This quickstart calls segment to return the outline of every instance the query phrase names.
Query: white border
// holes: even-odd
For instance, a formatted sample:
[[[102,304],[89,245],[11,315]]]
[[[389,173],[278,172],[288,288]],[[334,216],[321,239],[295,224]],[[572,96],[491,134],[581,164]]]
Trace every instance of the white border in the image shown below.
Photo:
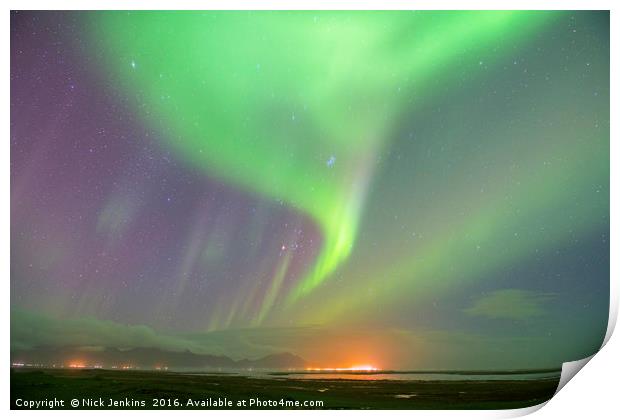
[[[52,2],[38,0],[10,1],[5,1],[4,34],[2,43],[4,100],[2,107],[5,138],[1,155],[4,171],[0,187],[3,200],[0,250],[4,279],[2,318],[2,352],[4,363],[0,363],[2,399],[1,404],[8,412],[10,399],[9,369],[10,287],[9,276],[10,258],[10,157],[10,127],[9,123],[10,107],[10,42],[9,33],[10,21],[9,10],[55,10],[142,9],[251,9],[255,10],[274,9],[414,9],[418,10],[459,9],[605,10],[611,10],[611,75],[618,74],[618,30],[620,22],[616,15],[619,2],[594,0],[589,1],[557,0],[491,1],[487,0],[467,1],[426,1],[411,2],[391,0],[376,1],[308,0],[289,1],[277,0],[264,1],[238,0],[233,2],[188,0],[165,1],[109,0],[103,1],[81,0],[59,0]],[[384,411],[378,412],[356,410],[344,412],[332,410],[321,411],[320,416],[330,418],[349,416],[364,419],[386,414],[400,418],[503,418],[519,416],[535,411],[545,405],[544,409],[536,413],[537,418],[548,419],[556,418],[571,419],[580,419],[586,416],[597,418],[609,418],[611,413],[617,412],[615,378],[619,371],[618,357],[620,346],[617,338],[609,341],[616,322],[618,310],[618,264],[612,256],[610,270],[610,318],[605,341],[605,350],[596,356],[580,376],[579,380],[573,381],[548,403],[537,407],[517,410],[489,411]],[[309,410],[296,412],[286,411],[231,411],[227,412],[183,411],[183,416],[198,418],[226,416],[239,417],[249,415],[253,418],[314,418],[318,413]],[[19,418],[35,418],[43,415],[47,418],[82,418],[85,413],[80,411],[46,411],[42,413],[31,411],[11,411],[10,415]],[[611,164],[611,215],[618,214],[618,170]],[[131,417],[155,419],[169,417],[171,413],[167,411],[131,411]],[[617,243],[618,225],[611,216],[610,231],[610,255],[619,255]],[[618,162],[617,131],[612,121],[610,143],[611,162]],[[610,115],[617,115],[618,85],[611,77],[611,102]],[[124,417],[128,412],[93,411],[88,413],[89,418],[107,418],[111,415]]]

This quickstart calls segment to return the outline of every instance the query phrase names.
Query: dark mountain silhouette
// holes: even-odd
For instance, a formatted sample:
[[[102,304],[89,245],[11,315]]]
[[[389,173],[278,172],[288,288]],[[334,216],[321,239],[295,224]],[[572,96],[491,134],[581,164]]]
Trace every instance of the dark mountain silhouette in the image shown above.
[[[237,367],[250,367],[273,368],[305,368],[308,364],[306,361],[298,356],[291,353],[280,353],[276,354],[271,354],[256,360],[250,360],[244,359],[236,362]]]
[[[232,369],[261,368],[282,369],[307,367],[307,361],[291,353],[271,354],[255,360],[246,359],[236,360],[223,356],[197,354],[187,350],[183,352],[168,351],[155,348],[135,348],[124,350],[113,348],[98,349],[74,347],[39,347],[34,349],[11,351],[11,363],[25,363],[49,366],[67,366],[74,363],[91,366],[100,365],[105,368],[128,366],[145,369],[153,369],[157,367],[167,367],[171,369],[198,369],[227,368]]]

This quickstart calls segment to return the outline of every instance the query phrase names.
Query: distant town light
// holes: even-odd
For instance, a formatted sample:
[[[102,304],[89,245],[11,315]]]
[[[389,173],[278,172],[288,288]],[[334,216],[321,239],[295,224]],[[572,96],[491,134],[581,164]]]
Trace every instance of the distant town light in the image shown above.
[[[327,372],[332,371],[339,372],[343,371],[360,372],[372,372],[380,370],[380,369],[374,366],[370,365],[357,365],[350,367],[337,367],[315,368],[311,367],[304,369],[307,371],[316,371]]]

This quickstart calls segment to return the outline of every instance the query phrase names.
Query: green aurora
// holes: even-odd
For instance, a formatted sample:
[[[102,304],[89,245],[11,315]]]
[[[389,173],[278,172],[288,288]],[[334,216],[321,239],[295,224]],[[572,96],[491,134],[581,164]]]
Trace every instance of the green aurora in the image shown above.
[[[410,109],[433,93],[426,87],[432,77],[452,84],[450,67],[479,65],[469,59],[505,43],[527,39],[537,27],[553,17],[551,13],[504,12],[417,12],[219,13],[108,13],[96,16],[96,38],[101,39],[110,70],[146,104],[145,117],[152,123],[161,123],[169,133],[165,147],[171,147],[181,158],[211,175],[278,199],[312,216],[324,234],[324,245],[314,265],[286,296],[290,305],[322,284],[348,258],[354,245],[367,190],[376,165],[375,156],[385,145],[394,122],[405,105]],[[256,319],[259,324],[268,313],[280,288],[280,276],[275,276]],[[485,229],[474,224],[493,225],[482,213],[480,218],[464,229]],[[339,163],[327,172],[324,161],[336,155]]]

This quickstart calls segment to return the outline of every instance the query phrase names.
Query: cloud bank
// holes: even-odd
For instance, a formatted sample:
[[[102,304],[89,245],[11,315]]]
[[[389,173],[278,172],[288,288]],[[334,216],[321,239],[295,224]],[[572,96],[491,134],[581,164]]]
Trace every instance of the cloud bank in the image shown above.
[[[501,318],[515,320],[526,320],[545,314],[544,304],[553,299],[556,295],[549,293],[538,293],[530,291],[517,289],[504,289],[502,290],[497,290],[477,300],[468,308],[463,311],[471,316],[481,316],[496,319]]]

